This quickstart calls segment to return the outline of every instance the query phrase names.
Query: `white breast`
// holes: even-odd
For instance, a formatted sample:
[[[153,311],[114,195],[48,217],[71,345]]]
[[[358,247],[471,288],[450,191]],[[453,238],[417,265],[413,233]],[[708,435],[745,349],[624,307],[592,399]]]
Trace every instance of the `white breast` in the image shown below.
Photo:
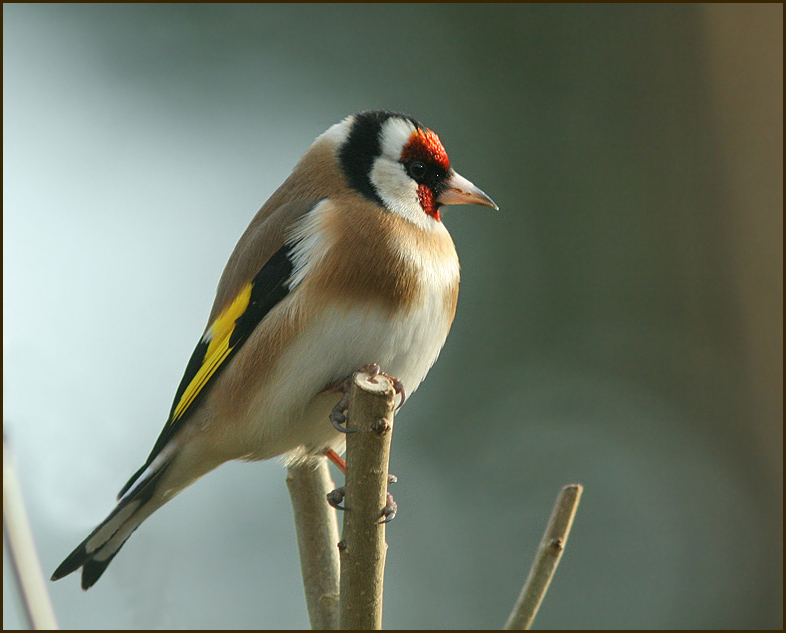
[[[260,453],[251,458],[266,458],[284,453],[292,460],[327,447],[343,452],[344,437],[333,429],[328,416],[340,396],[335,393],[318,395],[325,386],[345,378],[366,365],[376,362],[382,371],[402,381],[407,396],[414,393],[439,355],[447,336],[453,316],[445,311],[445,296],[448,283],[455,283],[458,273],[458,266],[448,275],[444,269],[424,274],[425,282],[421,300],[410,311],[391,316],[374,305],[348,307],[338,302],[326,307],[318,318],[296,338],[279,360],[269,382],[270,388],[254,402],[249,413],[250,430],[257,436]]]

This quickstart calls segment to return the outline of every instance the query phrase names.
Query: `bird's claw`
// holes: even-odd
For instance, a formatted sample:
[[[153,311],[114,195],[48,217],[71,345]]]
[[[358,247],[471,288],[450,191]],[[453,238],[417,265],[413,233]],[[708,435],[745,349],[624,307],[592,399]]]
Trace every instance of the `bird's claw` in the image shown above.
[[[406,399],[406,396],[404,386],[402,382],[396,378],[382,371],[379,365],[375,363],[364,366],[361,371],[368,373],[373,378],[377,376],[382,376],[390,380],[392,383],[396,394],[401,396],[401,400],[399,404],[396,408],[396,410],[400,409],[403,405]]]
[[[397,511],[397,505],[393,497],[390,493],[386,493],[386,504],[382,510],[382,519],[377,523],[382,524],[387,523],[391,521],[395,518]]]
[[[345,491],[343,486],[333,490],[326,495],[327,500],[330,506],[338,510],[347,511],[351,509],[341,505],[345,497]]]
[[[346,414],[349,402],[349,390],[351,386],[351,376],[330,385],[323,390],[323,393],[334,392],[341,392],[342,396],[331,412],[329,418],[334,428],[338,431],[344,434],[358,432],[354,429],[347,429],[345,425],[346,423]],[[403,405],[406,398],[404,386],[402,382],[394,377],[381,371],[380,365],[373,363],[363,367],[360,371],[366,372],[373,378],[377,376],[382,376],[388,378],[392,383],[396,394],[401,395],[401,400],[396,410],[400,409]]]
[[[334,428],[338,431],[345,434],[358,432],[356,429],[348,429],[344,426],[346,423],[346,412],[348,408],[348,389],[344,389],[341,398],[331,412],[329,418]]]
[[[382,517],[378,523],[381,524],[387,523],[393,520],[397,513],[397,504],[390,493],[386,493],[386,503],[381,512]],[[345,497],[345,490],[343,486],[333,490],[326,495],[327,500],[330,506],[338,510],[349,511],[352,509],[341,505]],[[395,475],[389,475],[388,480],[389,484],[397,482]]]

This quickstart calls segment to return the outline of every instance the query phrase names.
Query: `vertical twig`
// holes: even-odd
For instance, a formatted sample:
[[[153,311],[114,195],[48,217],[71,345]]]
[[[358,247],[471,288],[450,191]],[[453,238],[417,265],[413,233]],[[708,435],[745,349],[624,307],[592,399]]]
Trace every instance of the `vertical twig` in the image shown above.
[[[311,628],[315,630],[336,630],[339,624],[338,610],[339,590],[339,555],[337,546],[339,539],[336,512],[326,501],[326,495],[335,488],[328,469],[327,459],[321,457],[288,468],[286,480],[293,506],[301,566],[307,606]]]
[[[373,377],[365,373],[358,373],[353,377],[347,415],[347,469],[345,485],[345,506],[343,534],[340,546],[340,625],[342,629],[381,629],[382,623],[383,579],[387,545],[385,541],[385,524],[380,522],[387,500],[388,468],[395,393],[392,383],[382,375]]]
[[[12,456],[3,437],[3,517],[4,539],[11,559],[15,577],[24,605],[30,628],[54,630],[58,628],[41,569],[32,534],[25,510],[18,481],[13,466]]]
[[[525,630],[529,629],[539,609],[563,553],[583,488],[578,483],[563,487],[558,496],[540,546],[526,582],[513,610],[506,623],[504,629],[509,630]]]

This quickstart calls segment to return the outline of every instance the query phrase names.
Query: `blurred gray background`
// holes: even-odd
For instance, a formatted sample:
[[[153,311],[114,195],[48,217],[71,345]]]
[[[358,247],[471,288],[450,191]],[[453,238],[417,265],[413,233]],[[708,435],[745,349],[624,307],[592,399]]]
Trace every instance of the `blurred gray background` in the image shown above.
[[[462,207],[444,214],[462,262],[462,291],[453,333],[426,382],[398,416],[392,458],[400,515],[390,527],[384,620],[387,628],[492,628],[501,626],[518,595],[559,487],[577,481],[586,487],[568,549],[535,625],[542,628],[782,628],[783,131],[782,80],[782,4],[772,5],[3,5],[3,194],[4,428],[11,442],[46,576],[113,506],[114,495],[145,458],[164,422],[187,360],[204,326],[222,266],[248,222],[317,135],[353,111],[381,108],[408,112],[439,133],[456,168],[495,198],[502,210]],[[94,589],[83,594],[74,576],[49,586],[63,628],[305,628],[307,624],[291,511],[279,463],[227,464],[176,498],[139,529]],[[3,627],[21,623],[4,554]]]

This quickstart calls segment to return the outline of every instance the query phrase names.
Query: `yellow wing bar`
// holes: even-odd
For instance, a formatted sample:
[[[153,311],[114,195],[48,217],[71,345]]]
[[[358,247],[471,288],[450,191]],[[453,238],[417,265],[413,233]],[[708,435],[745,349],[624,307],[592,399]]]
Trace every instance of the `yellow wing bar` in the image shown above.
[[[253,281],[244,286],[231,305],[224,309],[209,327],[203,339],[204,343],[209,341],[206,353],[198,370],[184,391],[173,413],[170,423],[175,422],[182,417],[202,389],[231,352],[234,346],[230,347],[230,338],[236,326],[237,319],[244,314],[250,303]]]

